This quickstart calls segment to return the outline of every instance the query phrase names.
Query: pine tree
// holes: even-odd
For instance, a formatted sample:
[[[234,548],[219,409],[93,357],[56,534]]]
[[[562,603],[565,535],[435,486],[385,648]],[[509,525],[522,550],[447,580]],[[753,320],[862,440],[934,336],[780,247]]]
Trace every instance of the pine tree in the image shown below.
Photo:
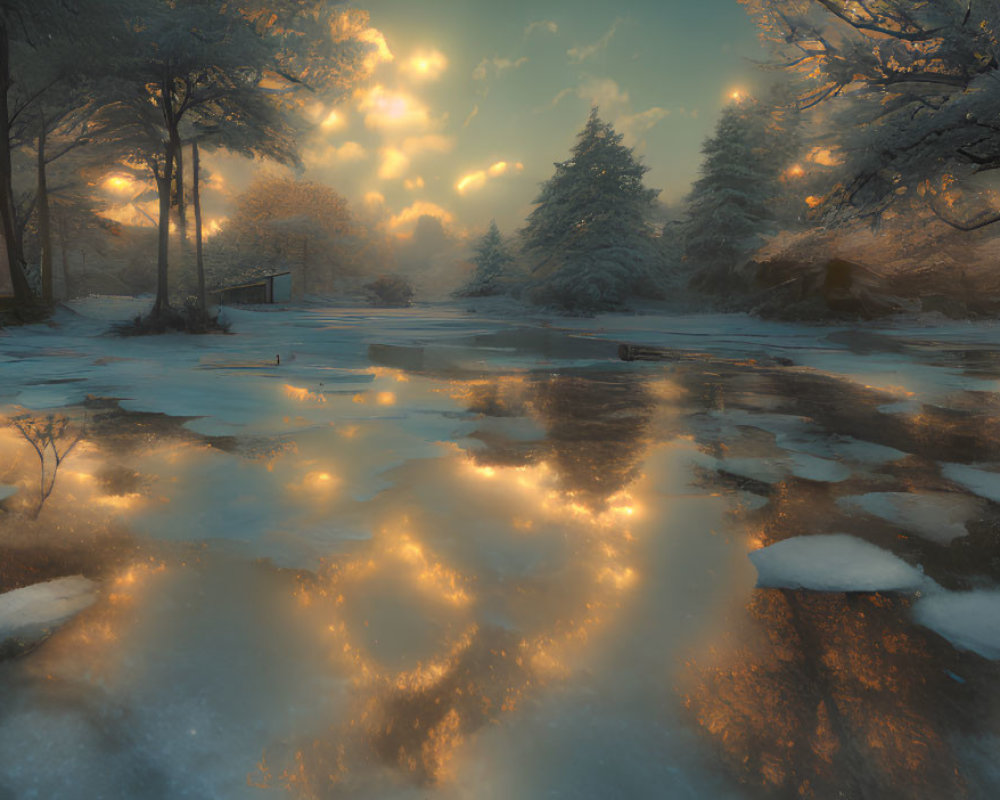
[[[568,161],[557,163],[554,175],[543,186],[522,234],[536,280],[527,290],[533,301],[574,311],[588,313],[621,307],[629,295],[657,296],[660,287],[659,260],[653,237],[652,216],[658,191],[643,187],[643,176],[649,169],[637,161],[631,149],[621,144],[622,136],[600,119],[594,107]]]
[[[470,280],[459,292],[459,296],[476,297],[494,295],[501,292],[500,282],[514,258],[504,241],[494,219],[487,233],[479,239],[474,249],[472,261],[476,269]]]
[[[777,176],[781,166],[769,152],[766,118],[754,100],[737,100],[724,109],[713,136],[704,143],[701,177],[694,185],[688,199],[687,219],[683,227],[684,257],[695,273],[694,285],[707,289],[726,279],[730,270],[736,267],[761,244],[765,235],[773,230],[773,201],[777,194]]]

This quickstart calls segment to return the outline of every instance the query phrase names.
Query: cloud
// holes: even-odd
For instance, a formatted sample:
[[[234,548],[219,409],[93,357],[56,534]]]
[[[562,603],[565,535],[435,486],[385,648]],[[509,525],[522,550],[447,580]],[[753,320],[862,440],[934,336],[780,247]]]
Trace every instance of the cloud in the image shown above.
[[[367,152],[361,144],[353,141],[347,141],[335,150],[337,160],[342,161],[359,161],[367,158]]]
[[[499,177],[510,172],[521,172],[524,168],[522,162],[497,161],[488,168],[472,171],[462,176],[455,184],[455,189],[458,194],[463,196],[468,193],[482,188],[491,179]]]
[[[551,20],[540,20],[531,22],[524,30],[524,36],[526,37],[536,32],[546,32],[552,34],[558,33],[558,27],[557,23]]]
[[[388,90],[379,83],[369,89],[359,89],[355,94],[358,110],[365,114],[365,125],[370,129],[380,130],[427,129],[433,124],[427,107],[405,92]]]
[[[463,176],[456,182],[455,187],[456,191],[461,195],[463,195],[470,191],[478,189],[485,185],[487,178],[487,174],[485,170],[479,170],[469,173]]]
[[[615,34],[618,27],[622,21],[621,19],[616,19],[608,31],[604,34],[596,41],[587,45],[579,45],[571,48],[566,52],[572,63],[580,63],[588,59],[606,48]]]
[[[400,69],[413,80],[422,81],[437,80],[447,67],[447,59],[443,54],[436,50],[418,52],[401,65]]]
[[[424,188],[425,184],[424,180],[421,176],[417,176],[412,179],[406,179],[404,182],[404,188],[410,191],[413,191]]]
[[[454,222],[453,214],[435,203],[421,200],[414,203],[390,218],[388,227],[398,233],[403,233],[402,229],[410,225],[415,225],[418,219],[423,216],[429,216],[437,218],[444,224],[450,224]]]
[[[347,116],[343,111],[333,108],[324,116],[320,124],[321,128],[326,131],[333,131],[342,130],[347,124]]]
[[[381,162],[376,175],[383,180],[389,180],[401,178],[409,168],[410,163],[410,159],[408,155],[402,151],[394,147],[383,147],[379,152],[381,158]]]
[[[427,134],[419,136],[408,137],[402,141],[402,150],[409,156],[414,156],[425,152],[448,153],[454,148],[455,142],[453,137],[437,134]]]
[[[479,105],[475,104],[470,112],[462,124],[462,128],[466,128],[479,113]]]
[[[522,57],[516,60],[498,57],[490,58],[483,58],[473,71],[472,76],[474,80],[485,80],[488,76],[491,67],[495,75],[498,75],[505,71],[521,67],[530,60],[526,57]]]
[[[602,115],[606,117],[614,117],[626,109],[629,103],[629,95],[627,91],[623,91],[613,79],[605,78],[601,79],[589,78],[576,89],[577,96],[589,101],[591,105],[597,105],[602,111]]]
[[[310,149],[304,152],[303,157],[307,167],[319,167],[363,161],[368,157],[368,153],[364,147],[355,141],[348,141],[339,146],[333,145]]]
[[[670,111],[661,107],[653,107],[645,111],[619,116],[615,122],[615,126],[619,132],[623,134],[626,144],[633,145],[641,138],[643,134],[655,127],[658,123],[669,115]]]
[[[562,90],[555,95],[549,104],[549,108],[554,108],[566,97],[574,93],[575,89],[571,87]]]

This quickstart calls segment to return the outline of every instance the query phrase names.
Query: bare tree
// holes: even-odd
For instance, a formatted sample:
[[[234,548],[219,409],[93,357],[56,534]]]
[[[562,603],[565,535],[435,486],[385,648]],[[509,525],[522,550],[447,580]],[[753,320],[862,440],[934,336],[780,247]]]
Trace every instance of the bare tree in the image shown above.
[[[83,435],[83,428],[74,425],[66,415],[49,414],[42,416],[23,414],[13,417],[10,422],[33,448],[39,458],[39,491],[37,504],[31,514],[32,519],[37,517],[54,488],[59,467],[80,441]]]

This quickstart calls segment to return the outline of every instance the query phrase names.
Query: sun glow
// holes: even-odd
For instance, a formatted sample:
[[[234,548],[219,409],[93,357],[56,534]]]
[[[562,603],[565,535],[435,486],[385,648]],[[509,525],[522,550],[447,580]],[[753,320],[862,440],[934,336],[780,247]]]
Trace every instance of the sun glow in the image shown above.
[[[404,70],[417,80],[436,80],[447,67],[447,59],[443,54],[436,50],[418,52],[405,63]]]
[[[117,174],[107,177],[103,183],[104,187],[109,191],[115,194],[122,196],[132,194],[136,188],[136,181],[129,176]]]

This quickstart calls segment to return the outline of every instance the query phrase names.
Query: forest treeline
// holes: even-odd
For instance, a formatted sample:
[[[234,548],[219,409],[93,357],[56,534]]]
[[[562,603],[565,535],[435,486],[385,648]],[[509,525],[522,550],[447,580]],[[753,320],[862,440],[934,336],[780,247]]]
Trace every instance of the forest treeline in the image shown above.
[[[333,294],[383,273],[401,272],[411,280],[461,285],[456,294],[472,297],[501,294],[573,313],[591,313],[662,300],[804,318],[928,309],[959,316],[997,312],[1000,284],[995,267],[1000,143],[1000,3],[827,0],[742,0],[773,54],[753,93],[734,93],[702,148],[701,173],[682,204],[667,208],[645,181],[646,167],[595,107],[579,133],[575,146],[542,186],[521,229],[502,233],[493,222],[470,246],[458,240],[434,217],[421,217],[412,238],[402,241],[357,216],[335,189],[282,173],[262,174],[238,197],[226,223],[206,234],[200,206],[205,151],[224,151],[299,168],[299,139],[311,124],[306,106],[341,99],[359,80],[368,46],[356,34],[367,24],[364,13],[313,0],[249,0],[223,5],[196,0],[16,0],[0,5],[0,151],[0,209],[14,308],[26,318],[45,313],[55,299],[56,272],[62,295],[92,289],[127,292],[155,291],[153,319],[187,295],[203,310],[211,288],[291,270],[297,294]],[[146,227],[121,225],[105,217],[95,185],[112,179],[138,206],[156,200]]]

